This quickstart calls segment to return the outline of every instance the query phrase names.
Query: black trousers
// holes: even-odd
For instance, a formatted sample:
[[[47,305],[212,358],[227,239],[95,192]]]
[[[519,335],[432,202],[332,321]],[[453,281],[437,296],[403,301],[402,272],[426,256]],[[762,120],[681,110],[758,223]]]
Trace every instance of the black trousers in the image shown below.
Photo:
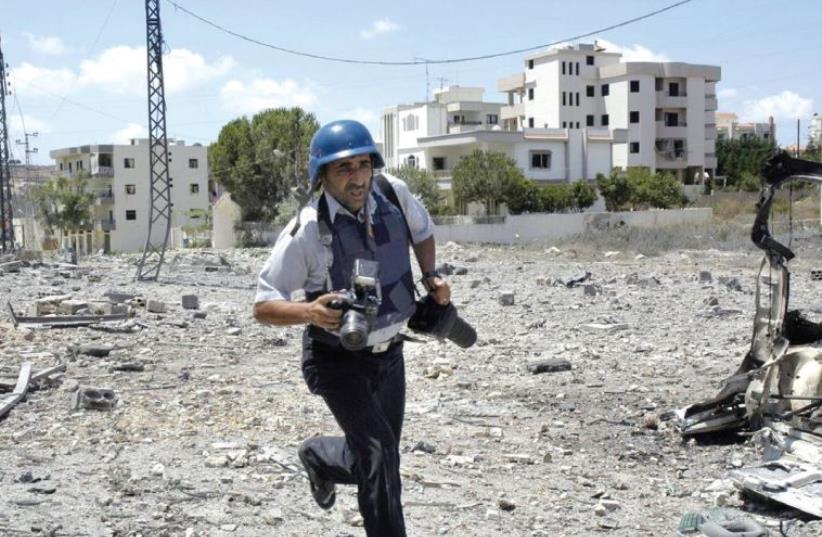
[[[405,399],[405,377],[402,341],[396,342],[385,353],[373,354],[368,351],[353,352],[318,342],[305,335],[303,339],[303,376],[311,392],[322,397],[344,433],[344,437],[323,436],[307,440],[302,446],[307,460],[319,477],[340,484],[356,484],[358,488],[358,502],[367,537],[406,537],[401,500],[401,481],[399,469],[399,443],[404,415]]]

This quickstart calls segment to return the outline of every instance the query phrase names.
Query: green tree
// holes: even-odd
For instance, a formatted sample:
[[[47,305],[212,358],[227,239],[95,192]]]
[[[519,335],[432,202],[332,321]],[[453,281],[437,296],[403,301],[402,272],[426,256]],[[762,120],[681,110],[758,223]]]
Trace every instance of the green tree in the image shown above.
[[[209,146],[209,161],[212,173],[216,180],[232,194],[232,199],[242,207],[244,220],[275,221],[279,210],[279,204],[290,196],[293,188],[306,187],[308,151],[311,138],[319,126],[314,116],[298,107],[288,109],[282,108],[264,110],[256,114],[250,119],[244,116],[231,121],[221,129],[217,142]]]
[[[581,179],[571,184],[571,189],[575,203],[575,208],[580,211],[592,206],[596,202],[597,196],[596,188],[586,180]]]
[[[762,185],[762,181],[761,176],[746,171],[743,172],[739,181],[738,182],[738,187],[740,191],[747,192],[755,192],[759,191]]]
[[[56,229],[65,234],[89,227],[92,222],[92,213],[91,208],[96,198],[94,194],[86,191],[88,180],[88,175],[82,172],[73,178],[59,176],[51,179],[46,183],[36,187],[33,191],[33,196],[37,209],[37,219],[42,225],[48,236],[54,236]]]
[[[438,215],[445,211],[445,206],[444,197],[441,192],[435,176],[428,170],[407,166],[401,166],[403,167],[386,170],[391,174],[401,179],[408,185],[409,189],[415,196],[419,198],[428,210],[431,215]]]
[[[532,180],[522,177],[521,179],[512,183],[508,188],[505,196],[508,209],[511,214],[520,214],[524,212],[537,212],[541,211],[542,207],[540,196],[540,187]]]
[[[680,183],[673,174],[662,172],[653,173],[646,167],[633,167],[628,170],[627,177],[630,193],[629,200],[635,209],[657,208],[664,209],[684,206],[687,202]]]
[[[499,152],[476,150],[469,155],[461,157],[454,169],[452,175],[452,187],[457,203],[482,202],[489,213],[496,212],[499,204],[508,201],[508,197],[517,189],[524,176],[514,160]]]
[[[765,164],[775,148],[772,142],[755,137],[745,137],[745,138],[730,140],[722,137],[716,141],[717,171],[719,175],[727,176],[727,185],[734,186],[741,180],[743,173],[747,172],[759,176],[763,173]]]
[[[544,212],[565,212],[576,208],[576,201],[571,184],[562,183],[557,184],[547,184],[542,187],[540,193],[541,210]]]
[[[596,176],[596,182],[600,192],[605,202],[607,211],[618,211],[624,209],[631,197],[631,192],[626,175],[620,171],[620,169],[616,168],[611,171],[607,177],[599,172]]]

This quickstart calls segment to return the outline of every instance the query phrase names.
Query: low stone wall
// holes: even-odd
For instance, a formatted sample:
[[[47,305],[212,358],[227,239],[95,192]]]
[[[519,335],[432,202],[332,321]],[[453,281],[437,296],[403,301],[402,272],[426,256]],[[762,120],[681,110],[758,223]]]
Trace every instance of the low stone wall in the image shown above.
[[[579,213],[561,214],[547,213],[520,215],[510,215],[503,217],[501,222],[491,223],[464,223],[436,226],[436,237],[439,242],[465,242],[511,244],[545,241],[576,235],[592,229],[604,229],[626,225],[645,228],[650,228],[710,222],[714,212],[709,208],[602,213]]]

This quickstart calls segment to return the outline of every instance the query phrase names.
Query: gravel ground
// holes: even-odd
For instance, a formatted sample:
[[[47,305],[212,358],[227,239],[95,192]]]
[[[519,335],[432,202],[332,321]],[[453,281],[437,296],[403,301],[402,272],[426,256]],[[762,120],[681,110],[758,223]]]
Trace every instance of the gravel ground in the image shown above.
[[[671,423],[659,420],[662,413],[715,394],[724,378],[736,369],[749,345],[755,278],[761,256],[750,248],[682,250],[657,237],[657,256],[601,247],[607,236],[581,244],[565,243],[558,248],[441,244],[439,258],[466,273],[450,276],[455,304],[480,333],[477,345],[467,351],[443,342],[406,343],[408,397],[402,445],[403,496],[409,536],[495,536],[674,535],[684,513],[720,506],[735,514],[756,518],[778,535],[780,522],[790,537],[820,536],[822,523],[777,505],[767,505],[738,495],[727,477],[730,470],[760,461],[757,445],[743,437],[684,442]],[[68,369],[58,381],[41,384],[0,423],[0,535],[121,536],[244,536],[363,535],[353,487],[338,488],[337,505],[326,513],[314,504],[295,451],[302,438],[338,430],[321,400],[309,394],[298,368],[300,329],[259,326],[250,315],[256,274],[268,251],[238,250],[220,254],[187,251],[170,254],[169,274],[158,283],[133,282],[135,256],[91,257],[76,268],[55,263],[35,264],[0,277],[0,294],[18,310],[32,316],[37,298],[63,294],[82,301],[104,301],[106,291],[134,294],[132,333],[111,333],[89,328],[19,329],[0,316],[0,377],[14,383],[21,361],[30,360],[37,371],[64,359]],[[78,386],[114,389],[119,401],[109,410],[76,410],[71,403]],[[816,289],[806,274],[822,261],[821,255],[796,262],[794,300],[814,310]],[[527,365],[546,358],[567,360],[571,370],[532,374]],[[78,344],[114,350],[98,357],[69,350]],[[147,312],[139,298],[163,301],[166,313]],[[197,294],[200,310],[182,309],[181,296]],[[581,285],[568,288],[564,283],[591,273]],[[512,306],[499,303],[507,292],[515,295]]]

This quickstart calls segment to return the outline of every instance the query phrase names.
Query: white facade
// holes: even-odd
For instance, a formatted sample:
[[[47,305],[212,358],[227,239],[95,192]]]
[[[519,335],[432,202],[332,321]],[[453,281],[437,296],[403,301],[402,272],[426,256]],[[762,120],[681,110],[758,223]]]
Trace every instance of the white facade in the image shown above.
[[[818,113],[814,113],[810,121],[808,129],[809,140],[812,140],[814,144],[818,147],[822,146],[822,117]]]
[[[734,139],[757,138],[767,141],[775,141],[775,126],[772,116],[768,122],[739,122],[736,114],[732,113],[716,112],[716,128],[718,138]]]
[[[130,145],[91,145],[54,150],[49,153],[55,163],[57,173],[72,177],[85,170],[90,176],[87,188],[98,196],[94,209],[94,229],[82,237],[80,249],[88,251],[102,249],[107,252],[135,252],[143,250],[147,237],[151,203],[150,190],[149,147],[147,139],[134,139]],[[171,180],[172,226],[169,247],[182,247],[188,230],[204,225],[209,211],[207,149],[199,144],[188,146],[182,141],[169,140],[169,176]]]
[[[425,137],[492,129],[498,126],[502,103],[483,102],[483,88],[452,86],[434,92],[434,100],[430,102],[394,106],[385,109],[381,122],[381,129],[383,152],[387,167],[391,168],[406,165],[424,167],[418,164],[426,158],[418,143],[418,139]],[[435,168],[432,163],[431,169],[443,172],[444,168]]]
[[[643,166],[656,170],[671,170],[681,178],[690,177],[705,170],[712,171],[716,168],[715,146],[716,128],[714,113],[717,107],[715,86],[721,75],[720,67],[676,63],[620,62],[621,54],[606,52],[601,46],[581,44],[534,55],[526,58],[523,72],[498,80],[498,89],[508,95],[508,105],[501,110],[502,123],[506,130],[520,130],[528,128],[565,128],[572,130],[592,128],[625,129],[627,133],[624,143],[615,139],[612,148],[612,162],[615,167]]]

